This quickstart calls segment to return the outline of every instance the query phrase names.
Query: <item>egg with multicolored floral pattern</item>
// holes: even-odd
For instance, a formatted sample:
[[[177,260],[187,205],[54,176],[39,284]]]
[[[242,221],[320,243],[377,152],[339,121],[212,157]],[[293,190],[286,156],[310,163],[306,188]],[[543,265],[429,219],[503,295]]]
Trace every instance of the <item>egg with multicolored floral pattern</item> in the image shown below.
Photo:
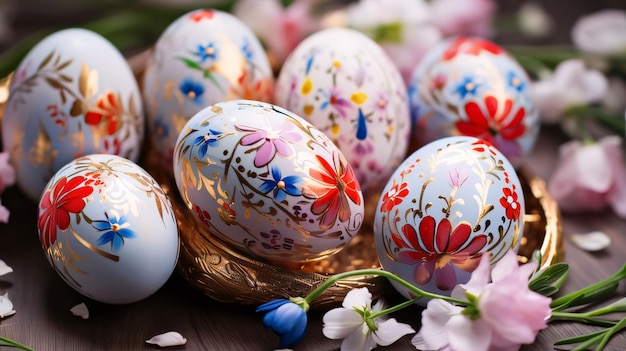
[[[525,206],[521,183],[512,165],[502,153],[486,141],[468,136],[444,137],[427,144],[410,155],[398,168],[387,183],[377,204],[374,228],[375,243],[380,263],[385,270],[392,272],[423,290],[448,295],[457,284],[466,283],[483,254],[488,254],[493,265],[510,250],[517,251],[523,234]],[[408,298],[411,294],[405,287],[392,282],[397,290]]]
[[[49,179],[64,165],[80,156],[95,153],[106,153],[119,155],[134,161],[138,159],[144,134],[144,120],[141,97],[137,82],[126,60],[112,44],[95,32],[77,28],[71,28],[56,32],[46,37],[31,49],[18,66],[11,80],[9,96],[2,120],[2,135],[3,149],[10,152],[10,160],[17,173],[17,182],[23,192],[33,200],[38,200]]]
[[[50,179],[41,196],[39,204],[38,230],[40,242],[50,264],[66,283],[85,296],[104,303],[123,304],[139,301],[151,295],[164,285],[172,273],[177,263],[179,248],[179,236],[173,209],[168,197],[158,183],[144,170],[132,161],[118,156],[105,154],[96,154],[81,157],[65,165]]]
[[[366,36],[354,30],[343,28],[334,28],[317,32],[301,42],[285,61],[278,77],[275,92],[276,104],[297,113],[326,134],[339,148],[353,167],[365,193],[378,193],[392,172],[406,156],[410,127],[408,99],[404,82],[397,68],[378,44]]]
[[[364,203],[360,185],[351,166],[341,152],[325,134],[295,114],[277,106],[262,102],[246,100],[236,100],[219,103],[201,110],[187,123],[176,144],[174,155],[174,176],[179,192],[187,206],[207,231],[230,246],[253,256],[277,263],[320,259],[338,252],[356,235],[363,221]]]
[[[252,31],[239,19],[228,13],[211,9],[198,9],[183,15],[169,25],[156,42],[150,58],[146,64],[142,90],[145,103],[149,133],[153,146],[163,157],[163,168],[171,173],[173,149],[178,136],[186,122],[204,107],[223,101],[238,99],[246,99],[264,101],[271,101],[273,93],[274,77],[268,58],[259,41]]]
[[[491,41],[481,38],[459,37],[446,40],[429,51],[420,62],[413,73],[409,93],[413,123],[412,150],[431,141],[448,136],[463,135],[476,137],[488,141],[501,151],[517,167],[531,150],[538,135],[540,124],[538,112],[531,101],[530,92],[530,81],[525,71],[509,53]]]

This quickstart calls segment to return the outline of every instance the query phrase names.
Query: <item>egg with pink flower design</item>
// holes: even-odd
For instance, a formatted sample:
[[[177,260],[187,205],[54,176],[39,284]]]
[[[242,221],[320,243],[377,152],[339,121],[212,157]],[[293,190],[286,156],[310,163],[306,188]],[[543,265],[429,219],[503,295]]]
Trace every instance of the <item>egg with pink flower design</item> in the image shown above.
[[[285,61],[278,77],[274,96],[276,104],[299,114],[326,134],[342,151],[352,166],[367,195],[379,192],[381,187],[406,154],[410,129],[410,118],[405,84],[397,68],[379,45],[366,36],[354,30],[343,28],[334,28],[317,32],[301,42]]]
[[[412,142],[411,151],[434,140],[447,136],[464,135],[484,139],[500,150],[514,166],[518,166],[531,150],[538,135],[540,124],[538,111],[532,103],[530,95],[530,80],[521,65],[503,48],[486,39],[469,37],[458,37],[444,41],[430,50],[415,68],[409,89],[412,123]]]
[[[364,203],[359,182],[354,171],[342,153],[325,134],[295,114],[272,104],[247,100],[234,100],[216,104],[200,111],[188,121],[178,139],[174,152],[174,175],[178,190],[187,206],[207,231],[230,246],[259,258],[274,262],[297,262],[324,258],[342,249],[357,233],[363,221]]]
[[[413,153],[399,166],[386,185],[376,207],[374,234],[378,256],[383,268],[396,274],[424,290],[448,295],[457,284],[467,283],[482,254],[489,254],[491,262],[495,263],[511,249],[518,250],[523,232],[525,206],[521,183],[512,165],[502,153],[486,141],[469,136],[457,136],[439,139],[424,146]],[[409,290],[394,282],[394,288],[409,298]]]

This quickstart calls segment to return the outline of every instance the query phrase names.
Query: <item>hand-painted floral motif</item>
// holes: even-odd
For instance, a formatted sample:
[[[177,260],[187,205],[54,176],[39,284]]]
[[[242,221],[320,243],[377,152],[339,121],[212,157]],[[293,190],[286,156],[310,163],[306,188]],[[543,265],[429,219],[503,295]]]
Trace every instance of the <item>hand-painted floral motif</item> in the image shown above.
[[[361,224],[363,212],[363,198],[360,185],[351,166],[327,136],[291,112],[270,104],[245,100],[220,103],[204,109],[189,121],[175,148],[174,157],[174,174],[179,191],[189,208],[206,224],[204,228],[234,246],[274,261],[296,261],[323,257],[337,251],[356,234]],[[202,218],[212,218],[210,224]]]
[[[98,238],[96,245],[105,245],[110,244],[111,249],[113,252],[117,252],[124,246],[124,239],[129,239],[135,237],[133,230],[129,229],[130,225],[127,221],[125,216],[120,216],[117,211],[113,211],[111,216],[105,212],[106,220],[93,220],[92,225],[99,231],[105,232]]]
[[[303,191],[304,196],[315,199],[311,209],[313,214],[321,215],[321,225],[322,229],[330,229],[337,219],[341,222],[349,221],[352,215],[348,199],[353,203],[358,205],[361,203],[360,186],[356,179],[354,172],[344,159],[337,155],[333,155],[334,165],[329,164],[327,160],[319,156],[316,156],[321,168],[317,169],[313,168],[308,173],[315,182],[311,181],[307,183]]]
[[[483,253],[489,252],[494,263],[510,249],[518,247],[523,227],[524,202],[519,181],[512,166],[495,147],[484,140],[465,136],[440,139],[427,145],[415,152],[401,165],[388,182],[378,205],[374,228],[378,255],[384,268],[420,285],[443,293],[448,292],[457,284],[463,282],[476,267]]]
[[[530,151],[538,133],[539,123],[538,110],[533,106],[529,89],[529,80],[523,68],[504,50],[488,40],[464,37],[445,41],[434,48],[427,54],[414,72],[411,85],[409,89],[412,118],[414,122],[413,147],[418,148],[432,141],[449,136],[463,135],[481,138],[495,145],[514,165],[518,165],[526,154]]]
[[[436,286],[442,290],[449,290],[457,284],[456,274],[453,268],[455,266],[467,272],[472,272],[479,262],[482,251],[487,243],[487,237],[483,234],[476,235],[470,240],[472,228],[468,222],[460,222],[453,229],[451,222],[445,217],[437,223],[433,216],[425,216],[419,223],[419,236],[412,225],[406,224],[402,227],[403,236],[392,234],[392,238],[398,247],[398,251],[394,254],[401,262],[417,266],[414,279],[419,284],[427,284],[435,274]]]
[[[63,177],[56,182],[51,189],[47,189],[42,196],[40,206],[38,224],[41,242],[44,249],[47,250],[57,241],[57,230],[66,230],[70,224],[70,214],[80,213],[84,208],[86,204],[86,197],[93,192],[93,187],[83,185],[86,179],[81,176],[76,176],[69,179]]]
[[[484,99],[482,106],[472,100],[465,105],[465,110],[468,120],[460,120],[456,122],[456,127],[461,134],[476,137],[487,141],[506,154],[512,156],[521,156],[521,150],[518,144],[513,141],[519,138],[526,132],[526,128],[523,123],[523,119],[526,115],[523,106],[513,110],[513,101],[509,99],[499,102],[497,98],[488,94]]]

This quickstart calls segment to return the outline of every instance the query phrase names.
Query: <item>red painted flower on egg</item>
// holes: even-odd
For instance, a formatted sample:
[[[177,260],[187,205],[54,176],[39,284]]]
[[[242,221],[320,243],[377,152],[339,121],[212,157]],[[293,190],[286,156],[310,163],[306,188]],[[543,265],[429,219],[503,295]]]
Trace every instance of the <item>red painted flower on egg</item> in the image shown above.
[[[392,233],[391,237],[397,248],[391,252],[395,260],[411,265],[417,265],[414,274],[415,281],[419,284],[427,284],[434,276],[437,288],[444,290],[451,290],[457,283],[455,267],[467,272],[472,272],[479,263],[481,253],[487,243],[487,235],[479,234],[471,238],[472,228],[468,222],[461,222],[453,228],[451,222],[445,217],[438,224],[433,216],[425,216],[419,224],[419,234],[413,226],[409,224],[402,225],[402,233]]]
[[[87,179],[81,176],[77,176],[70,179],[63,177],[57,181],[52,190],[47,189],[42,196],[39,207],[39,216],[38,225],[41,244],[46,250],[56,242],[57,234],[57,229],[65,230],[69,227],[70,221],[70,213],[80,213],[86,205],[85,198],[93,192],[93,187],[82,184]]]
[[[503,196],[500,200],[500,204],[502,205],[505,210],[506,216],[508,219],[517,221],[520,218],[521,206],[518,200],[518,195],[515,189],[515,184],[511,189],[507,188],[503,188]]]
[[[476,137],[485,140],[494,146],[507,156],[517,156],[521,155],[521,147],[514,141],[525,134],[526,130],[523,120],[526,114],[524,108],[520,107],[515,110],[513,108],[513,101],[509,98],[498,100],[495,96],[488,95],[484,97],[482,106],[472,100],[465,105],[465,110],[468,120],[460,120],[456,122],[456,129],[463,135]]]
[[[474,38],[462,37],[454,40],[443,54],[442,59],[445,61],[454,59],[460,53],[477,56],[483,52],[488,52],[497,55],[503,53],[503,49],[496,44],[488,40],[480,38]]]
[[[390,212],[392,208],[401,203],[405,197],[409,194],[408,183],[404,182],[400,184],[396,183],[394,178],[393,186],[383,196],[382,204],[380,210],[382,212]]]
[[[121,119],[123,111],[119,98],[116,94],[109,92],[97,100],[96,106],[85,114],[85,121],[87,124],[95,126],[104,121],[106,124],[106,131],[108,135],[113,135],[121,126]]]
[[[312,178],[303,189],[302,193],[306,197],[315,199],[311,208],[312,213],[316,215],[320,215],[320,227],[324,230],[331,228],[338,218],[340,222],[347,222],[351,217],[351,210],[349,201],[357,205],[361,203],[360,185],[352,168],[345,159],[334,154],[332,166],[329,162],[317,154],[316,158],[320,167],[311,168],[308,173]]]

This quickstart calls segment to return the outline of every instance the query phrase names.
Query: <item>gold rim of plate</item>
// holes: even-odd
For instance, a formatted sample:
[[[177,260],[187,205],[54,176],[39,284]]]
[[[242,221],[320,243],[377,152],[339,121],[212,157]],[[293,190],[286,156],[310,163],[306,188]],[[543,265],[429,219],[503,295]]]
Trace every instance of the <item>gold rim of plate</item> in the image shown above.
[[[140,163],[161,185],[170,197],[177,220],[181,243],[177,271],[190,285],[209,297],[218,301],[246,304],[260,304],[272,299],[305,296],[314,288],[325,281],[333,274],[364,268],[382,269],[379,264],[371,226],[364,225],[359,234],[349,242],[343,250],[328,258],[290,267],[280,266],[251,257],[231,248],[208,232],[194,217],[187,208],[176,190],[176,185],[167,172],[160,169],[158,157],[153,153],[145,153]],[[522,264],[530,261],[534,251],[539,250],[541,254],[541,268],[564,260],[564,250],[560,212],[556,203],[549,195],[544,180],[534,176],[527,168],[521,167],[518,171],[525,199],[526,209],[524,220],[524,232],[517,258]],[[315,300],[313,307],[331,306],[340,303],[347,292],[354,288],[367,287],[375,298],[381,296],[392,288],[387,279],[377,276],[361,276],[338,281]],[[127,60],[140,83],[145,61],[149,55],[149,49]],[[9,93],[10,76],[0,80],[0,123]],[[374,212],[370,209],[365,212],[370,223]],[[377,199],[369,199],[368,203],[375,204]]]

